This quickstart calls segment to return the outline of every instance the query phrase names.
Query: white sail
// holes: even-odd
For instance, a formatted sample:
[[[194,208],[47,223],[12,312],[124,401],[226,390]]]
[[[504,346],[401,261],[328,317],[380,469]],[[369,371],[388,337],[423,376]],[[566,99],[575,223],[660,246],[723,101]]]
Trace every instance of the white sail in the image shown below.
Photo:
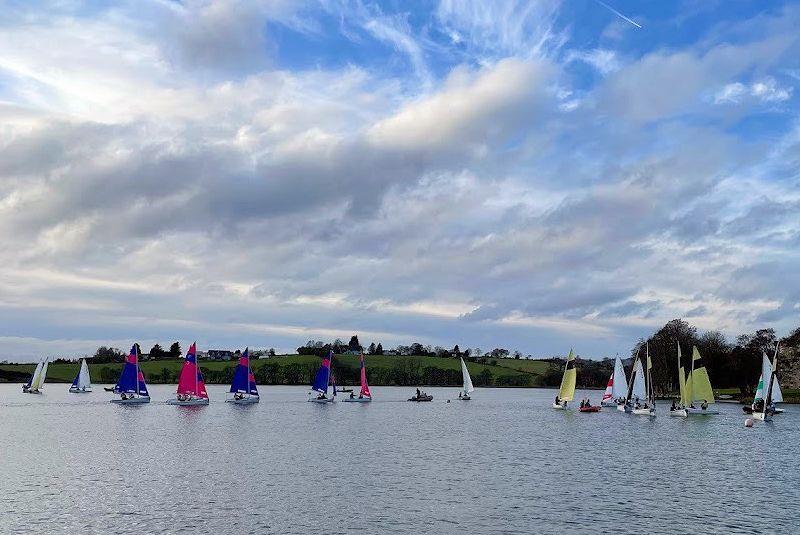
[[[461,364],[463,379],[463,390],[466,395],[474,391],[474,389],[472,381],[465,363],[462,357],[461,360]]]
[[[637,357],[634,366],[634,375],[632,393],[632,399],[638,398],[643,401],[647,400],[647,394],[645,382],[644,373],[641,362]]]
[[[765,353],[762,353],[762,374],[759,380],[755,395],[755,399],[764,399],[764,394],[765,382],[764,377],[766,377],[768,381],[772,371],[772,366]],[[777,377],[776,377],[773,384],[772,401],[776,403],[783,402],[782,392]]]
[[[78,378],[78,382],[77,387],[82,390],[91,389],[91,383],[88,366],[85,359],[82,359],[81,366]]]
[[[33,378],[30,389],[35,391],[40,389],[45,382],[48,365],[48,361],[45,360],[41,368],[37,367],[38,374]]]
[[[627,396],[628,387],[626,375],[620,358],[616,356],[613,376],[612,395],[613,399],[622,398]]]

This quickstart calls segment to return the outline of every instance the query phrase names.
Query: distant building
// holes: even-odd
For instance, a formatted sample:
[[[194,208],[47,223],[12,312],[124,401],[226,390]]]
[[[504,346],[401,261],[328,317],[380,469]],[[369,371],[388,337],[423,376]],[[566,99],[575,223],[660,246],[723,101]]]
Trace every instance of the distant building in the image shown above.
[[[139,356],[139,360],[150,360],[151,358],[149,353],[140,353]]]
[[[207,352],[207,357],[209,360],[224,361],[228,361],[232,360],[234,356],[234,352],[229,350],[225,350],[209,349]]]

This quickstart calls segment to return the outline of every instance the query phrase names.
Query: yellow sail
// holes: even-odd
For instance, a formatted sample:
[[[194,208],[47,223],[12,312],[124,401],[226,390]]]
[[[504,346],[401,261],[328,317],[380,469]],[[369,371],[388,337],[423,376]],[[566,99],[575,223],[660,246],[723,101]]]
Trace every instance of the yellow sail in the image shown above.
[[[685,407],[690,404],[690,400],[688,399],[688,395],[687,380],[684,368],[682,365],[682,357],[681,353],[680,344],[677,342],[678,366],[679,392],[680,396],[680,404]]]
[[[705,366],[697,348],[693,345],[692,364],[692,370],[689,382],[691,386],[689,390],[690,396],[689,401],[705,401],[710,404],[714,402],[714,395],[711,383]]]
[[[567,359],[559,393],[560,400],[565,401],[569,401],[573,400],[576,384],[576,377],[575,358],[573,354],[573,350],[571,349]]]

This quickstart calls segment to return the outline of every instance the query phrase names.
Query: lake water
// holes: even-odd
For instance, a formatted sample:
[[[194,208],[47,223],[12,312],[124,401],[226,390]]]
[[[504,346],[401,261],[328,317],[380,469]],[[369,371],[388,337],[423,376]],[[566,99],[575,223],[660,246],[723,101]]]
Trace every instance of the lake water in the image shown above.
[[[68,394],[66,384],[47,384],[42,396],[23,395],[19,385],[0,385],[0,533],[61,532],[102,533],[551,533],[757,533],[796,532],[800,523],[800,469],[796,458],[800,435],[800,408],[791,406],[773,422],[746,429],[739,405],[720,404],[721,416],[687,419],[670,418],[664,403],[657,419],[625,415],[613,409],[592,415],[551,410],[554,391],[531,389],[478,389],[471,402],[444,402],[457,397],[457,389],[428,388],[435,397],[433,403],[406,403],[413,389],[375,387],[373,404],[307,404],[305,387],[262,387],[262,403],[246,408],[223,403],[225,387],[210,384],[211,406],[187,408],[163,405],[174,389],[165,385],[151,386],[154,403],[136,407],[114,406],[100,386],[88,395]]]

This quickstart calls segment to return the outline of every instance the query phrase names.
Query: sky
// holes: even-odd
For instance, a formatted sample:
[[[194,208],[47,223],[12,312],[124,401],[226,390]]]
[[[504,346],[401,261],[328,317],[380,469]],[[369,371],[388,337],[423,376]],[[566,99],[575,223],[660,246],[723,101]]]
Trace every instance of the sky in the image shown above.
[[[44,356],[92,354],[97,347],[198,341],[198,348],[270,348],[288,352],[309,340],[358,339],[371,342],[511,349],[537,357],[576,352],[591,358],[628,353],[636,340],[679,316],[702,330],[720,330],[730,338],[768,326],[783,334],[800,325],[800,5],[790,2],[690,0],[385,1],[54,1],[0,1],[0,359],[31,360]]]

